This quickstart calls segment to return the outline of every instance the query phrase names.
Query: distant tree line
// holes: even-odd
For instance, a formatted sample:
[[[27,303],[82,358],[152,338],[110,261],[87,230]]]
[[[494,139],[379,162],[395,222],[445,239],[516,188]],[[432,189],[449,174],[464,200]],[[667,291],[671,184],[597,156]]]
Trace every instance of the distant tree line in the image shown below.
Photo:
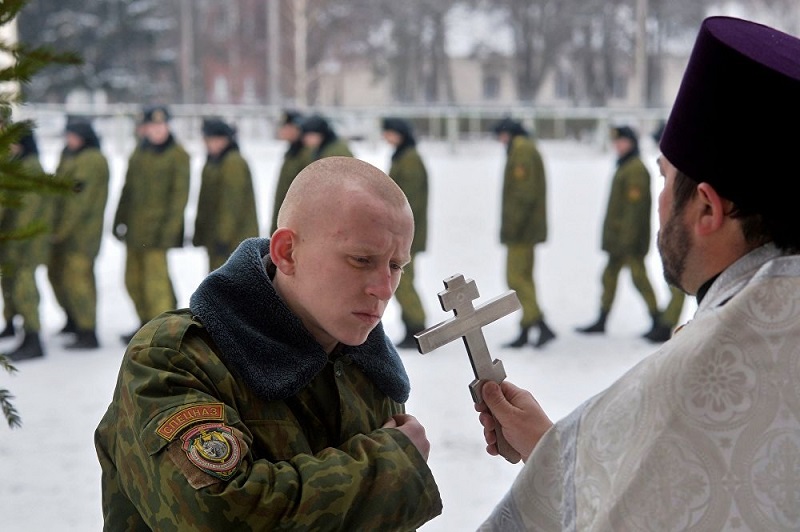
[[[534,101],[546,75],[557,68],[571,72],[568,92],[575,103],[602,106],[614,95],[617,72],[633,66],[637,39],[637,9],[646,8],[647,100],[658,102],[662,60],[672,42],[691,43],[702,17],[725,2],[701,0],[304,0],[301,27],[296,0],[185,0],[166,2],[155,0],[31,0],[19,18],[20,37],[28,43],[80,51],[85,61],[81,69],[50,68],[26,87],[28,101],[63,101],[69,91],[77,88],[105,91],[111,102],[137,102],[156,98],[184,103],[204,103],[204,94],[197,94],[194,102],[183,101],[194,78],[180,75],[188,54],[197,59],[211,38],[208,34],[182,35],[187,27],[203,29],[202,18],[214,11],[213,25],[237,51],[257,48],[266,56],[271,43],[279,43],[285,96],[296,99],[298,73],[290,56],[298,52],[295,32],[306,27],[303,48],[308,85],[302,99],[313,105],[318,85],[318,73],[328,65],[356,60],[370,63],[376,79],[389,79],[396,103],[454,103],[451,59],[447,54],[448,23],[455,12],[497,21],[498,30],[511,36],[511,51],[498,50],[495,42],[474,42],[473,55],[508,54],[518,101]],[[752,11],[767,12],[790,32],[800,26],[797,0],[745,0],[728,2]],[[270,41],[268,2],[279,2],[280,35]],[[254,37],[218,14],[221,8],[256,26]],[[264,103],[270,103],[266,88],[256,95]],[[204,68],[195,61],[190,68]]]

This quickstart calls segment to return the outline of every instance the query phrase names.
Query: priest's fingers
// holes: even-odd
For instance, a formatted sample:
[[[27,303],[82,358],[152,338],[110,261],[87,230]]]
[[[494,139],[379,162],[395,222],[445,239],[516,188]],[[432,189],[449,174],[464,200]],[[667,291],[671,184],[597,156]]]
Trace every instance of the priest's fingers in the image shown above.
[[[545,432],[551,427],[552,423],[530,392],[505,381],[499,384],[489,381],[484,384],[481,391],[483,400],[491,413],[502,428],[504,436],[510,445],[525,459],[529,456],[536,444]],[[486,426],[482,419],[482,425]]]

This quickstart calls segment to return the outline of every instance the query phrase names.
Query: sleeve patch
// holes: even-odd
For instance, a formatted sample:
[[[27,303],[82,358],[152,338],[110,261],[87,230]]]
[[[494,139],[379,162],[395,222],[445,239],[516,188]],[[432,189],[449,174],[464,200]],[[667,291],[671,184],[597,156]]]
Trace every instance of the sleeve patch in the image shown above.
[[[219,423],[208,423],[193,427],[181,436],[182,447],[190,462],[205,473],[223,480],[228,480],[236,471],[242,457],[241,447],[237,438],[232,432],[231,428]]]
[[[224,407],[223,403],[202,403],[185,407],[179,410],[170,416],[158,426],[157,432],[160,436],[170,442],[179,434],[181,430],[195,423],[207,421],[222,421],[224,418]]]
[[[633,187],[629,189],[628,194],[628,200],[632,202],[635,202],[640,200],[642,196],[642,192],[640,188],[638,187]]]
[[[526,167],[523,165],[518,165],[514,167],[513,174],[514,178],[518,180],[522,180],[522,179],[526,178],[527,174]]]

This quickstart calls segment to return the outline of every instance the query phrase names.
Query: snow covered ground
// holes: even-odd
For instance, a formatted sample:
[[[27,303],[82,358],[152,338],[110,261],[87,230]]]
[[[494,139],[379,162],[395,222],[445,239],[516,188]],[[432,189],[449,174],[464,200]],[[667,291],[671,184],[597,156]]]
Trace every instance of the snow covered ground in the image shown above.
[[[37,272],[42,298],[41,310],[47,354],[45,359],[19,363],[16,376],[0,373],[0,388],[10,389],[23,422],[22,428],[11,430],[0,421],[0,471],[0,519],[3,531],[88,531],[101,529],[100,474],[93,446],[93,431],[110,401],[123,348],[118,335],[129,332],[138,322],[123,283],[124,247],[110,236],[109,225],[97,267],[99,294],[98,336],[103,347],[95,351],[71,352],[61,348],[64,339],[55,335],[65,320],[53,297],[43,269]],[[572,330],[597,318],[604,255],[599,249],[600,229],[614,163],[612,151],[567,141],[540,142],[548,173],[550,238],[537,248],[535,273],[540,303],[558,338],[543,349],[502,349],[500,345],[518,334],[517,313],[485,327],[486,340],[494,356],[503,360],[509,380],[531,390],[553,419],[561,418],[655,349],[639,336],[651,326],[645,307],[624,271],[605,336],[585,337]],[[455,145],[422,142],[419,148],[428,165],[431,187],[428,251],[418,257],[415,271],[431,324],[451,317],[440,309],[437,294],[443,287],[442,280],[457,272],[475,280],[482,296],[477,304],[506,290],[504,279],[504,250],[498,243],[499,207],[504,151],[499,142],[477,141]],[[485,453],[481,429],[467,387],[474,377],[462,343],[456,341],[431,353],[401,352],[413,385],[407,409],[425,425],[432,445],[429,461],[445,501],[443,514],[422,528],[426,532],[476,529],[507,489],[521,467]],[[253,169],[263,236],[269,224],[274,186],[283,146],[269,139],[242,142],[242,151]],[[204,250],[188,247],[170,252],[170,262],[180,306],[187,306],[190,295],[207,270]],[[129,151],[130,146],[107,151],[112,171],[112,189],[106,215],[113,218]],[[365,142],[353,144],[355,156],[387,169],[391,151],[384,144]],[[668,293],[654,246],[646,262],[661,305],[666,304]],[[655,166],[656,149],[646,137],[643,141],[644,158],[653,175],[653,223],[656,228],[655,199],[662,183]],[[388,334],[396,340],[403,332],[397,305],[391,305],[383,319]],[[54,170],[60,148],[59,141],[40,142],[44,168]],[[199,141],[186,145],[192,155],[194,186],[205,158]],[[193,227],[193,198],[187,211],[187,228]],[[688,301],[683,318],[694,312],[694,301]],[[0,350],[11,349],[14,340],[3,340]]]

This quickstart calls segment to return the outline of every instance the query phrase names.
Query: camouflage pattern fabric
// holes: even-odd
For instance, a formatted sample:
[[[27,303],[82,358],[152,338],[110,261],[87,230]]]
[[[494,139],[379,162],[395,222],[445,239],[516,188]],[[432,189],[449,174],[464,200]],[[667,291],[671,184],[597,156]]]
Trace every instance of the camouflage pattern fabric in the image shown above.
[[[438,489],[423,457],[401,430],[380,428],[390,416],[402,412],[411,386],[401,360],[379,324],[361,346],[341,346],[328,355],[281,299],[270,282],[275,270],[268,257],[268,239],[246,239],[222,268],[209,274],[191,297],[191,308],[164,313],[144,326],[131,340],[122,362],[112,401],[94,436],[101,468],[105,530],[412,530],[439,514],[442,508]]]
[[[165,311],[176,308],[177,301],[173,285],[169,273],[168,266],[167,249],[142,249],[127,247],[125,274],[125,285],[141,323],[144,323]]]
[[[338,138],[320,147],[321,148],[315,155],[315,160],[333,156],[343,156],[352,157],[353,155],[346,142],[342,138]]]

